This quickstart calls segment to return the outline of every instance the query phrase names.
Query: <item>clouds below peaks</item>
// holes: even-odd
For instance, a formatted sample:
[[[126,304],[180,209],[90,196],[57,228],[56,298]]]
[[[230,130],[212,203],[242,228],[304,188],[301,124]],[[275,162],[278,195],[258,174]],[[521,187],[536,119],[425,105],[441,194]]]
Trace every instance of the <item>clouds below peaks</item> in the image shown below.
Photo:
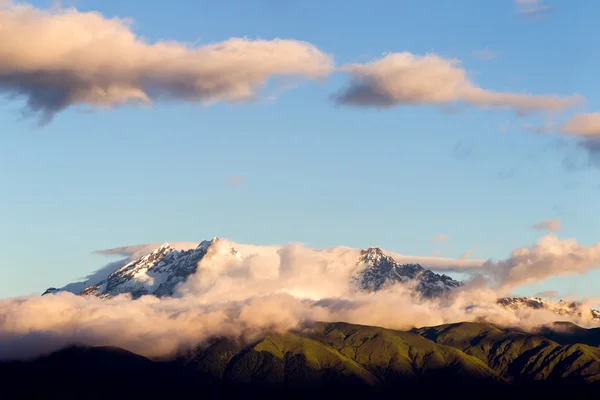
[[[177,289],[176,296],[171,298],[142,297],[134,301],[126,294],[109,299],[76,296],[69,292],[0,300],[0,359],[22,359],[50,352],[72,344],[117,346],[150,357],[170,357],[179,349],[197,345],[215,336],[245,337],[300,328],[315,321],[341,321],[398,329],[474,320],[484,318],[493,323],[533,327],[556,320],[555,314],[541,310],[507,310],[496,303],[499,290],[565,273],[581,273],[600,263],[600,244],[586,247],[574,241],[545,237],[530,248],[517,249],[506,261],[485,263],[465,286],[454,290],[448,299],[425,299],[417,296],[410,285],[391,285],[371,294],[359,291],[351,277],[366,265],[356,263],[361,251],[345,247],[316,250],[294,243],[284,246],[256,246],[235,244],[226,240],[220,240],[213,244],[198,264],[196,273]],[[572,317],[576,323],[586,326],[593,324],[587,315]],[[136,253],[135,246],[108,253]],[[232,245],[242,257],[232,252]]]

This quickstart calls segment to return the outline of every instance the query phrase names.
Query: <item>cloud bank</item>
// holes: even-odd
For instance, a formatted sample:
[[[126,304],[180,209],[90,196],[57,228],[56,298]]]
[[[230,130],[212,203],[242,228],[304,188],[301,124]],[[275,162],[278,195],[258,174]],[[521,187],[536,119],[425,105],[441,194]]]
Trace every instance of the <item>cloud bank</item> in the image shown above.
[[[341,105],[390,107],[419,104],[430,105],[442,105],[455,102],[463,102],[480,108],[491,108],[510,109],[522,114],[538,111],[556,111],[569,108],[579,103],[583,99],[578,95],[564,97],[553,95],[537,95],[497,92],[484,89],[471,82],[458,60],[445,59],[435,54],[417,55],[407,52],[388,54],[382,58],[366,64],[355,64],[342,67],[343,70],[350,74],[351,80],[347,88],[336,96],[335,100]]]
[[[552,235],[541,237],[532,247],[524,247],[514,250],[508,259],[496,262],[488,260],[481,268],[480,276],[485,276],[490,286],[505,291],[528,284],[543,281],[551,277],[586,273],[594,269],[600,268],[600,242],[590,246],[581,245],[574,239],[559,239]]]
[[[283,331],[302,327],[315,321],[343,321],[402,329],[485,318],[494,323],[533,327],[556,320],[555,314],[541,310],[509,310],[496,304],[499,283],[504,288],[567,273],[581,273],[600,264],[600,244],[587,247],[572,241],[546,237],[532,247],[515,250],[509,259],[497,263],[487,262],[464,287],[454,290],[448,299],[425,299],[417,297],[409,286],[395,285],[374,293],[359,292],[348,278],[365,266],[356,263],[359,250],[343,247],[315,250],[296,243],[283,246],[266,246],[234,245],[245,257],[232,256],[232,243],[222,239],[213,245],[199,263],[197,272],[179,287],[174,297],[159,299],[148,295],[133,301],[127,294],[108,299],[88,298],[65,292],[43,296],[35,296],[0,300],[0,359],[24,359],[51,352],[71,344],[117,346],[153,358],[169,358],[179,349],[197,345],[214,336],[250,337],[268,331]],[[582,326],[592,326],[591,316],[585,315],[573,319]]]
[[[333,68],[333,59],[309,43],[293,40],[251,40],[243,38],[232,38],[219,43],[197,46],[171,41],[146,42],[132,31],[130,20],[117,18],[109,19],[96,12],[80,12],[75,9],[54,8],[45,10],[9,1],[0,1],[0,93],[25,98],[29,113],[39,116],[42,122],[48,122],[56,113],[74,105],[85,105],[95,107],[115,107],[126,104],[149,104],[157,100],[176,100],[203,104],[219,101],[240,102],[252,100],[269,78],[277,76],[297,76],[310,79],[325,77]]]

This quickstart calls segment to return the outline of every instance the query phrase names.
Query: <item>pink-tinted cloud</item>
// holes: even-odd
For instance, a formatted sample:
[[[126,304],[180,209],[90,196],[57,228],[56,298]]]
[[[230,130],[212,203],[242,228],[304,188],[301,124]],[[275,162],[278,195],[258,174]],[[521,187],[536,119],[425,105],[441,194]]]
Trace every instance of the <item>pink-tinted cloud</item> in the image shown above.
[[[348,87],[335,97],[337,102],[344,105],[388,107],[419,104],[432,105],[444,105],[455,102],[463,102],[477,107],[488,108],[510,109],[522,114],[538,111],[556,111],[569,108],[579,103],[583,98],[578,95],[567,96],[547,95],[538,95],[491,91],[479,87],[470,80],[458,60],[446,59],[434,54],[421,56],[405,52],[388,54],[382,58],[365,64],[352,64],[341,68],[351,76]]]
[[[129,19],[107,18],[96,12],[85,12],[57,7],[50,9],[39,9],[30,5],[0,1],[0,93],[26,98],[28,111],[47,121],[56,113],[70,106],[114,107],[126,104],[148,104],[158,100],[174,100],[205,104],[218,101],[240,102],[252,100],[269,78],[276,76],[297,76],[316,80],[327,75],[333,68],[332,58],[309,43],[293,40],[251,40],[243,38],[232,38],[222,42],[197,46],[165,40],[149,44],[131,30],[132,23]]]

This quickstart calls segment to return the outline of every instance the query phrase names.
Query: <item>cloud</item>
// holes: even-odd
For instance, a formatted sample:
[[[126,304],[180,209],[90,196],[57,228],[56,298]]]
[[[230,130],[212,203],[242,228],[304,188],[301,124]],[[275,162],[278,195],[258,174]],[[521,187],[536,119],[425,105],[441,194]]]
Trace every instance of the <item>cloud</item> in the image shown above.
[[[472,52],[472,56],[482,61],[489,61],[494,59],[498,57],[497,53],[488,49],[482,49],[484,50],[474,51]]]
[[[65,292],[43,296],[0,299],[0,359],[24,359],[51,352],[69,345],[116,346],[153,358],[169,358],[178,350],[198,345],[213,336],[250,337],[269,331],[277,332],[302,327],[315,321],[341,321],[399,329],[408,329],[414,326],[427,326],[486,318],[490,322],[531,327],[556,320],[555,314],[541,310],[508,310],[496,304],[498,291],[489,284],[489,277],[479,281],[485,285],[469,284],[453,292],[449,299],[425,299],[416,297],[410,287],[396,284],[374,294],[357,291],[348,278],[365,266],[357,263],[359,250],[344,247],[316,250],[294,243],[284,246],[256,246],[235,244],[226,240],[218,240],[198,264],[197,272],[179,287],[174,298],[159,298],[144,296],[134,301],[126,294],[109,299],[78,296]],[[560,273],[569,268],[580,271],[594,258],[600,259],[600,244],[596,250],[571,242],[548,238],[532,248],[515,250],[510,258],[500,263],[485,265],[485,273],[511,283],[529,281],[522,276],[537,276]],[[586,316],[572,316],[574,322],[588,327],[593,322]],[[234,245],[243,257],[232,256],[231,249]],[[124,252],[135,253],[134,246],[128,246]]]
[[[594,113],[582,113],[576,114],[562,125],[559,129],[560,132],[564,134],[579,136],[589,139],[600,139],[600,112]]]
[[[344,105],[365,107],[372,106],[387,108],[403,105],[443,105],[455,102],[464,102],[477,107],[486,108],[512,109],[521,115],[537,111],[557,111],[572,107],[582,100],[582,96],[576,95],[567,97],[510,93],[490,91],[479,87],[469,80],[465,71],[458,60],[445,59],[435,54],[419,55],[404,52],[387,54],[382,58],[366,64],[353,64],[342,67],[351,77],[348,87],[335,96],[335,102]]]
[[[563,229],[563,228],[559,219],[547,219],[539,222],[531,226],[532,229],[544,231],[549,232],[557,232]]]
[[[515,0],[515,5],[519,13],[530,16],[539,16],[549,11],[551,7],[545,4],[543,0]]]
[[[552,235],[541,237],[532,247],[524,247],[514,250],[509,258],[496,262],[490,260],[483,264],[480,271],[475,274],[487,279],[490,285],[503,291],[528,284],[543,281],[551,277],[568,275],[583,274],[600,267],[600,242],[590,246],[581,245],[574,239],[567,239],[561,240]]]
[[[92,253],[96,254],[110,256],[114,255],[125,256],[132,258],[138,258],[151,252],[165,243],[155,243],[136,245],[119,247],[110,249],[97,250]],[[199,242],[168,242],[170,246],[176,250],[183,251],[195,248],[199,245]]]
[[[560,298],[560,294],[557,291],[553,290],[547,290],[545,291],[539,292],[535,294],[535,297],[538,297],[547,299],[551,300],[555,300]]]
[[[57,7],[50,9],[39,9],[29,5],[2,1],[0,9],[0,92],[12,97],[26,98],[28,113],[39,116],[42,122],[48,122],[58,112],[75,105],[103,108],[120,106],[126,104],[146,105],[158,100],[175,100],[203,104],[221,101],[242,102],[253,100],[258,90],[272,77],[301,77],[316,80],[327,75],[333,68],[333,59],[309,43],[293,40],[251,40],[244,38],[232,38],[222,42],[198,46],[172,41],[146,42],[131,30],[131,19],[107,18],[96,12],[85,12]]]
[[[430,242],[438,243],[441,242],[447,242],[448,240],[448,236],[444,234],[440,234],[430,239]]]
[[[472,250],[468,250],[459,257],[459,259],[465,260],[463,259],[469,259],[472,255],[473,251]]]
[[[591,167],[595,166],[600,168],[600,113],[579,113],[575,114],[569,119],[561,124],[550,122],[540,126],[527,126],[528,129],[537,134],[556,134],[561,135],[565,138],[570,137],[577,139],[577,149],[583,149],[587,154],[587,159],[581,161],[575,156],[567,157],[563,163],[567,170],[572,171]],[[562,147],[565,147],[564,142]]]

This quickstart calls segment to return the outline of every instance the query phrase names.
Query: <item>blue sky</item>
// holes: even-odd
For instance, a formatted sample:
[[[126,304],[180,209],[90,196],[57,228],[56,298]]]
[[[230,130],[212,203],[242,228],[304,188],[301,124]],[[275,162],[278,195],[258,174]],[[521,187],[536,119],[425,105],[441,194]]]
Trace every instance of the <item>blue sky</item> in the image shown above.
[[[458,257],[470,249],[474,259],[505,259],[514,248],[532,244],[542,234],[526,227],[546,218],[559,218],[565,228],[559,235],[590,246],[598,241],[600,180],[599,169],[566,170],[562,162],[569,156],[584,162],[587,154],[557,146],[555,136],[534,134],[525,127],[545,123],[539,116],[520,118],[512,112],[463,107],[457,114],[429,106],[403,106],[384,110],[335,106],[330,97],[348,80],[336,72],[322,82],[307,82],[278,94],[276,99],[236,105],[221,103],[206,107],[176,102],[154,104],[152,108],[124,107],[87,113],[71,107],[57,115],[50,124],[38,128],[33,120],[20,118],[21,100],[0,100],[0,248],[3,258],[0,274],[0,297],[35,293],[70,282],[108,262],[90,253],[94,250],[134,244],[167,241],[197,241],[218,236],[245,243],[262,244],[302,242],[311,247],[350,246],[359,248],[375,245],[404,254],[429,256],[435,251],[446,257]],[[208,43],[235,37],[296,39],[306,41],[334,56],[337,65],[370,61],[387,52],[435,53],[444,57],[460,59],[474,82],[488,90],[562,95],[581,94],[588,100],[580,109],[587,112],[600,110],[600,82],[596,79],[600,58],[595,50],[600,3],[592,1],[547,1],[553,7],[544,19],[530,20],[517,13],[512,1],[340,1],[286,0],[166,2],[161,0],[99,1],[69,1],[81,11],[98,11],[106,16],[132,17],[132,30],[150,42],[162,39]],[[562,278],[519,290],[528,294],[547,289],[592,296],[600,273],[584,277]],[[481,60],[472,53],[486,49],[498,55],[493,60]],[[449,242],[432,244],[430,237],[446,234]],[[32,5],[45,8],[53,3],[35,0]],[[235,176],[242,184],[228,182]]]

